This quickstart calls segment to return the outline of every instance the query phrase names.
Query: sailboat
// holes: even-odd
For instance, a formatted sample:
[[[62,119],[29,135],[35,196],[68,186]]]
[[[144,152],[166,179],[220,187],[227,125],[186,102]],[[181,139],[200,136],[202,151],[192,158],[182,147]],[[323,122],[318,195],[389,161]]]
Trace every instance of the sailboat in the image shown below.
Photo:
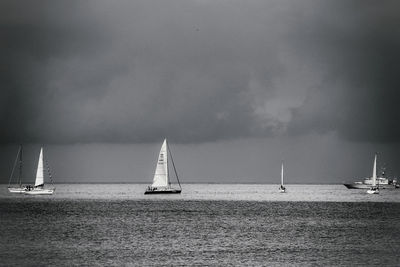
[[[369,194],[379,194],[379,187],[376,186],[377,175],[376,172],[377,157],[377,153],[375,153],[375,156],[373,168],[372,184],[371,188],[366,192]]]
[[[41,148],[40,152],[39,157],[36,176],[35,185],[33,186],[27,186],[24,193],[30,195],[51,195],[55,192],[55,187],[51,188],[44,188],[44,177],[43,156],[43,148]],[[49,174],[50,179],[52,182],[52,177],[49,170],[48,166],[47,165],[47,170]]]
[[[22,144],[19,148],[16,158],[14,162],[13,168],[10,177],[8,187],[9,192],[12,193],[23,193],[25,192],[25,188],[26,187],[22,186],[22,177],[21,179],[22,173],[22,151],[23,153]],[[17,162],[19,162],[19,171],[18,180],[17,182],[18,186],[11,186],[11,180],[12,180],[16,165],[17,165]]]
[[[167,139],[165,139],[161,147],[156,167],[152,185],[147,188],[144,194],[180,194],[182,190],[179,180],[178,176],[169,146],[168,147]],[[179,185],[179,189],[172,188],[169,178],[169,168],[168,161],[169,163],[168,154],[169,154],[176,177]]]
[[[279,188],[279,192],[281,193],[285,193],[286,192],[286,188],[285,188],[283,180],[284,176],[283,162],[282,161],[281,170],[281,184]]]

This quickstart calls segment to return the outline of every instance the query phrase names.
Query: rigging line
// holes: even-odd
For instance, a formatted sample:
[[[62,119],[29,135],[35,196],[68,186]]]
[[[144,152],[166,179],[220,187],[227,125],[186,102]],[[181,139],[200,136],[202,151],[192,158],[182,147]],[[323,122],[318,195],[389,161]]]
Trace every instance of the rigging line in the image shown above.
[[[52,177],[49,165],[47,160],[45,160],[46,164],[46,168],[52,185],[54,188],[54,183]]]
[[[171,151],[168,145],[167,144],[167,148],[170,154],[171,158],[171,159],[173,166],[176,176],[180,189],[182,189],[181,186],[178,176],[178,174],[176,170],[174,162]]]
[[[11,182],[15,168],[16,165],[20,154],[21,148],[22,147],[20,147],[16,156],[13,167],[9,180],[8,187],[10,187]]]

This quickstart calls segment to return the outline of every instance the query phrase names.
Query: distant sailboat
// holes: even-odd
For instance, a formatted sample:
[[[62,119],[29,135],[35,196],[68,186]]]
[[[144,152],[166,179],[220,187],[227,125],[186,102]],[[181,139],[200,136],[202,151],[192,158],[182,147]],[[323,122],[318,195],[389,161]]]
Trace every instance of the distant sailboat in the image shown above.
[[[366,192],[369,194],[379,194],[379,186],[378,188],[376,184],[377,176],[376,170],[377,160],[377,153],[375,153],[375,156],[373,169],[372,184],[371,188]]]
[[[286,191],[286,189],[284,185],[284,172],[283,163],[282,161],[281,170],[281,184],[279,188],[279,192],[281,193],[285,193]]]
[[[152,185],[146,189],[145,194],[177,194],[181,193],[182,189],[179,180],[171,152],[168,146],[166,138],[163,143],[160,151],[156,168],[154,176]],[[171,187],[171,184],[169,179],[168,154],[170,154],[170,156],[173,168],[179,185],[179,189],[175,189]]]
[[[35,184],[34,186],[27,186],[24,193],[26,194],[33,195],[51,195],[54,193],[55,189],[54,187],[50,189],[48,189],[44,188],[44,177],[43,156],[43,148],[41,148],[39,156],[38,164],[37,169]],[[47,168],[51,180],[53,179],[52,178],[48,168]]]
[[[19,148],[15,161],[13,167],[10,177],[9,182],[8,189],[10,193],[23,193],[25,192],[25,188],[26,187],[22,186],[22,151],[23,153],[22,144]],[[18,186],[11,186],[11,183],[15,169],[16,166],[19,161],[19,173],[17,182]]]

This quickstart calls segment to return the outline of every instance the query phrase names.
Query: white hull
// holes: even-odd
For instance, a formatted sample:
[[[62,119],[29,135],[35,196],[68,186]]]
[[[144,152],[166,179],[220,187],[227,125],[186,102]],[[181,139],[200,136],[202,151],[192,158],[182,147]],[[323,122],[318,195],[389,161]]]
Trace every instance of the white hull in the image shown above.
[[[379,189],[370,189],[366,192],[369,194],[379,194]]]
[[[345,186],[349,189],[367,189],[371,188],[371,185],[359,183],[354,183],[350,184],[342,184]],[[385,185],[379,184],[379,188],[382,189],[394,189],[399,188],[395,186],[397,185],[391,184],[383,184]]]
[[[30,195],[51,195],[53,194],[55,190],[53,189],[34,189],[30,191],[26,191],[23,193]]]
[[[17,193],[21,194],[25,193],[25,188],[21,188],[19,187],[17,188],[8,188],[9,192],[12,193]]]

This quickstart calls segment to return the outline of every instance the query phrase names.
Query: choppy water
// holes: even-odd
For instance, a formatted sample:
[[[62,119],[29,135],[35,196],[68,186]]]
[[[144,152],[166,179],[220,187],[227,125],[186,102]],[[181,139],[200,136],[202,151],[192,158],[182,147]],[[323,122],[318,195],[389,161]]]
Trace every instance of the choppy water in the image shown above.
[[[100,266],[136,266],[169,265],[201,266],[205,265],[296,266],[375,266],[400,266],[400,190],[382,190],[380,195],[369,196],[362,190],[349,190],[339,185],[304,185],[288,186],[288,194],[277,193],[277,185],[184,185],[182,195],[162,195],[154,196],[142,195],[146,185],[58,185],[54,196],[35,196],[11,195],[6,192],[6,186],[0,187],[0,266],[38,265],[63,266],[79,265]]]

